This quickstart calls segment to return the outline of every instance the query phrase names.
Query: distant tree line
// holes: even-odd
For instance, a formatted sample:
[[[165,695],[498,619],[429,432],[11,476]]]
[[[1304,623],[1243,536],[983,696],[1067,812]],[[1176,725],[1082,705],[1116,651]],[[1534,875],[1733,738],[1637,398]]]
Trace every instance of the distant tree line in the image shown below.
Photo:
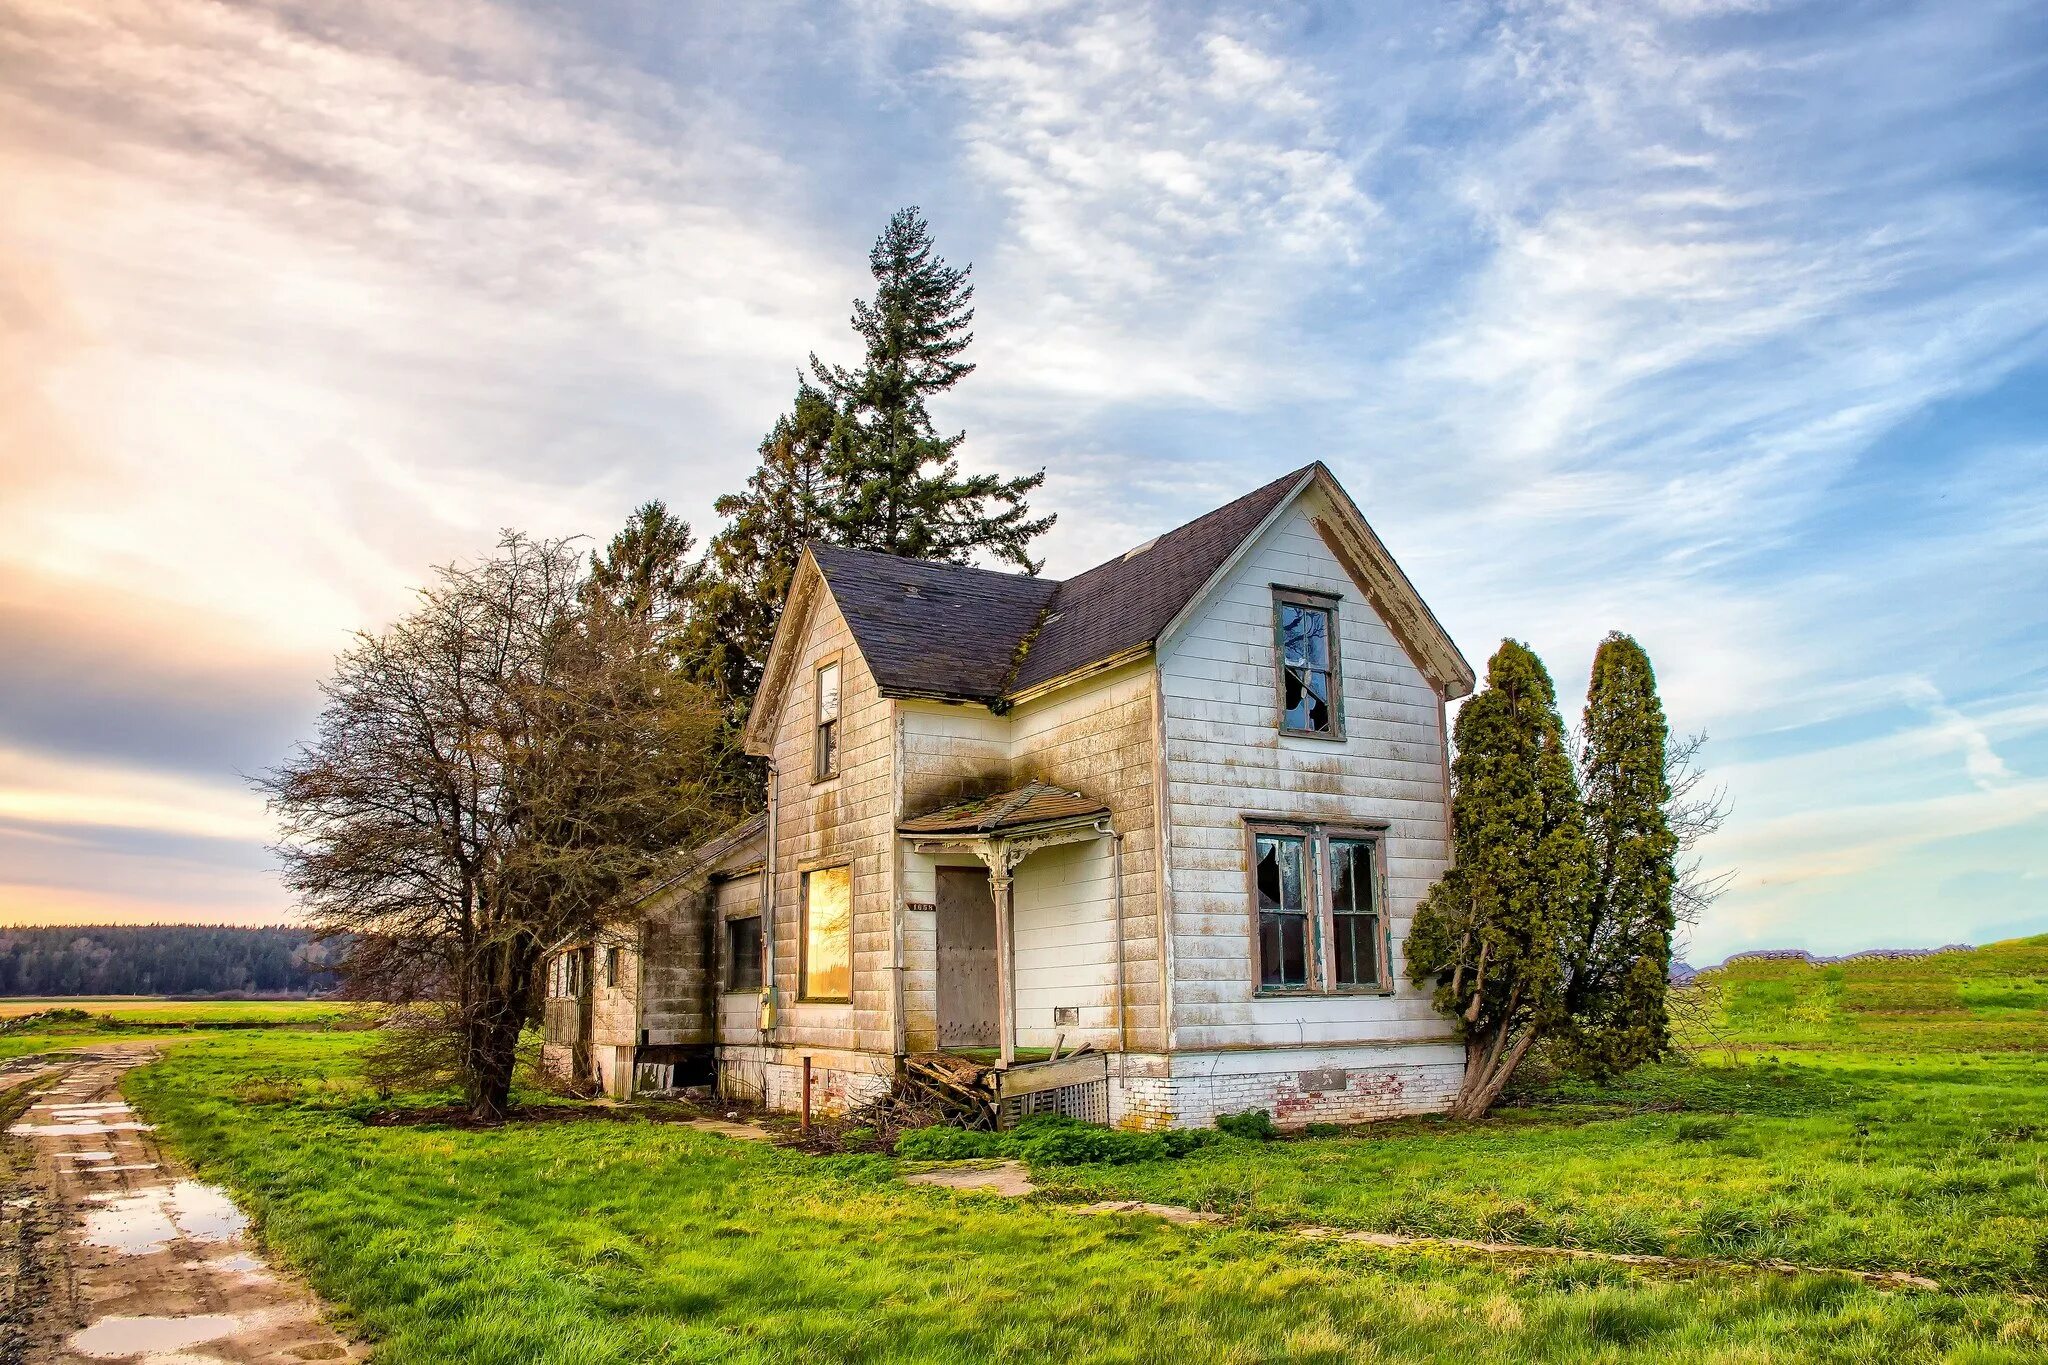
[[[290,927],[161,926],[70,926],[24,927],[0,931],[0,996],[60,997],[141,995],[302,997],[327,993],[335,982],[326,964],[339,953],[336,945],[315,943],[310,929]]]

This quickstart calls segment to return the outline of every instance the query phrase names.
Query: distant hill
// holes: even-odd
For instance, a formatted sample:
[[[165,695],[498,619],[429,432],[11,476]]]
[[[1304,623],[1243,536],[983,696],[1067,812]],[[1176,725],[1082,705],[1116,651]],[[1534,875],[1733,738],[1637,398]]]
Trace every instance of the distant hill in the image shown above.
[[[1798,961],[1810,964],[1828,964],[1870,959],[1898,960],[1918,958],[1948,953],[1973,951],[1972,945],[1956,943],[1934,948],[1890,948],[1868,949],[1838,956],[1817,955],[1801,948],[1752,950],[1730,955],[1719,967],[1742,961]],[[1683,961],[1673,961],[1669,973],[1670,980],[1677,985],[1686,982],[1702,972],[1716,970],[1717,966],[1695,967]]]
[[[1694,973],[1676,996],[1700,1044],[1725,1039],[1908,1052],[1927,1049],[1955,1051],[2048,1050],[2048,934],[1969,948],[1869,952],[1827,960],[1793,952],[1739,954],[1723,965]]]
[[[321,995],[332,989],[333,977],[323,966],[332,957],[333,947],[313,943],[309,931],[301,928],[166,925],[17,927],[0,930],[0,996],[61,997],[84,996],[226,996],[291,998]]]

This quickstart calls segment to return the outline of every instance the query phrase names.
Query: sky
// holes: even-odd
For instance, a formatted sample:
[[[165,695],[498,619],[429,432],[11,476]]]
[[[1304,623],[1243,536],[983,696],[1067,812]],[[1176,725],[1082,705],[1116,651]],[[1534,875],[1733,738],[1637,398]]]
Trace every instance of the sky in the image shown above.
[[[510,4],[485,0],[0,0],[0,922],[276,921],[290,914],[249,782],[311,733],[320,679],[351,632],[393,620],[433,565],[486,550],[500,529],[605,536],[650,496],[713,531],[712,498],[742,484],[808,353],[848,363],[868,244],[898,205],[922,205],[945,256],[975,270],[977,372],[935,406],[972,469],[1045,471],[1048,573],[1073,573],[1313,458],[1331,465],[1475,665],[1512,634],[1546,659],[1570,717],[1602,633],[1627,629],[1652,653],[1674,728],[1709,735],[1703,757],[1732,814],[1701,854],[1732,881],[1683,948],[1698,963],[1751,947],[1931,946],[2048,931],[2048,9],[2036,3],[1846,4],[1727,0],[1349,6],[870,0],[831,5]]]

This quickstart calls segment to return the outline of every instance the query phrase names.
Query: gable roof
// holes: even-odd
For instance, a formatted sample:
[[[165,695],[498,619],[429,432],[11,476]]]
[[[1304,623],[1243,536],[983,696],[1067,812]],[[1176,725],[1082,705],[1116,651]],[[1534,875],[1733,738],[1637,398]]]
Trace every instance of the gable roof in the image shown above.
[[[814,543],[808,547],[880,690],[889,694],[994,702],[1005,693],[1021,644],[1039,622],[1059,583],[1033,576],[901,558],[877,552]]]
[[[1006,691],[1023,692],[1097,662],[1152,643],[1208,582],[1215,572],[1316,467],[1309,466],[1286,475],[1110,561],[1059,584],[1036,636],[1031,641]]]
[[[748,727],[749,746],[767,743],[761,702],[786,684],[796,637],[819,585],[831,594],[881,692],[887,694],[999,705],[1077,673],[1140,653],[1156,645],[1275,514],[1311,483],[1323,484],[1338,515],[1316,525],[1425,671],[1458,696],[1472,687],[1472,670],[1329,471],[1319,462],[1303,467],[1064,582],[812,542],[798,570]]]

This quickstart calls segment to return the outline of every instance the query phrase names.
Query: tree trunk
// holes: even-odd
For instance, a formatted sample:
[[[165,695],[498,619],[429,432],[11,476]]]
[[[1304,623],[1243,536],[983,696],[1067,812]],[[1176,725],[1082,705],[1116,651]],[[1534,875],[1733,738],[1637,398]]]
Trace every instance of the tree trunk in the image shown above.
[[[1513,1036],[1508,1030],[1502,1027],[1467,1042],[1467,1063],[1460,1091],[1446,1112],[1448,1117],[1461,1120],[1475,1120],[1485,1117],[1496,1102],[1535,1039],[1535,1030],[1527,1029]]]
[[[503,1122],[509,1111],[509,1096],[514,1074],[521,1023],[518,1011],[505,1003],[487,1006],[469,1027],[468,1062],[464,1078],[470,1118],[477,1122]]]

